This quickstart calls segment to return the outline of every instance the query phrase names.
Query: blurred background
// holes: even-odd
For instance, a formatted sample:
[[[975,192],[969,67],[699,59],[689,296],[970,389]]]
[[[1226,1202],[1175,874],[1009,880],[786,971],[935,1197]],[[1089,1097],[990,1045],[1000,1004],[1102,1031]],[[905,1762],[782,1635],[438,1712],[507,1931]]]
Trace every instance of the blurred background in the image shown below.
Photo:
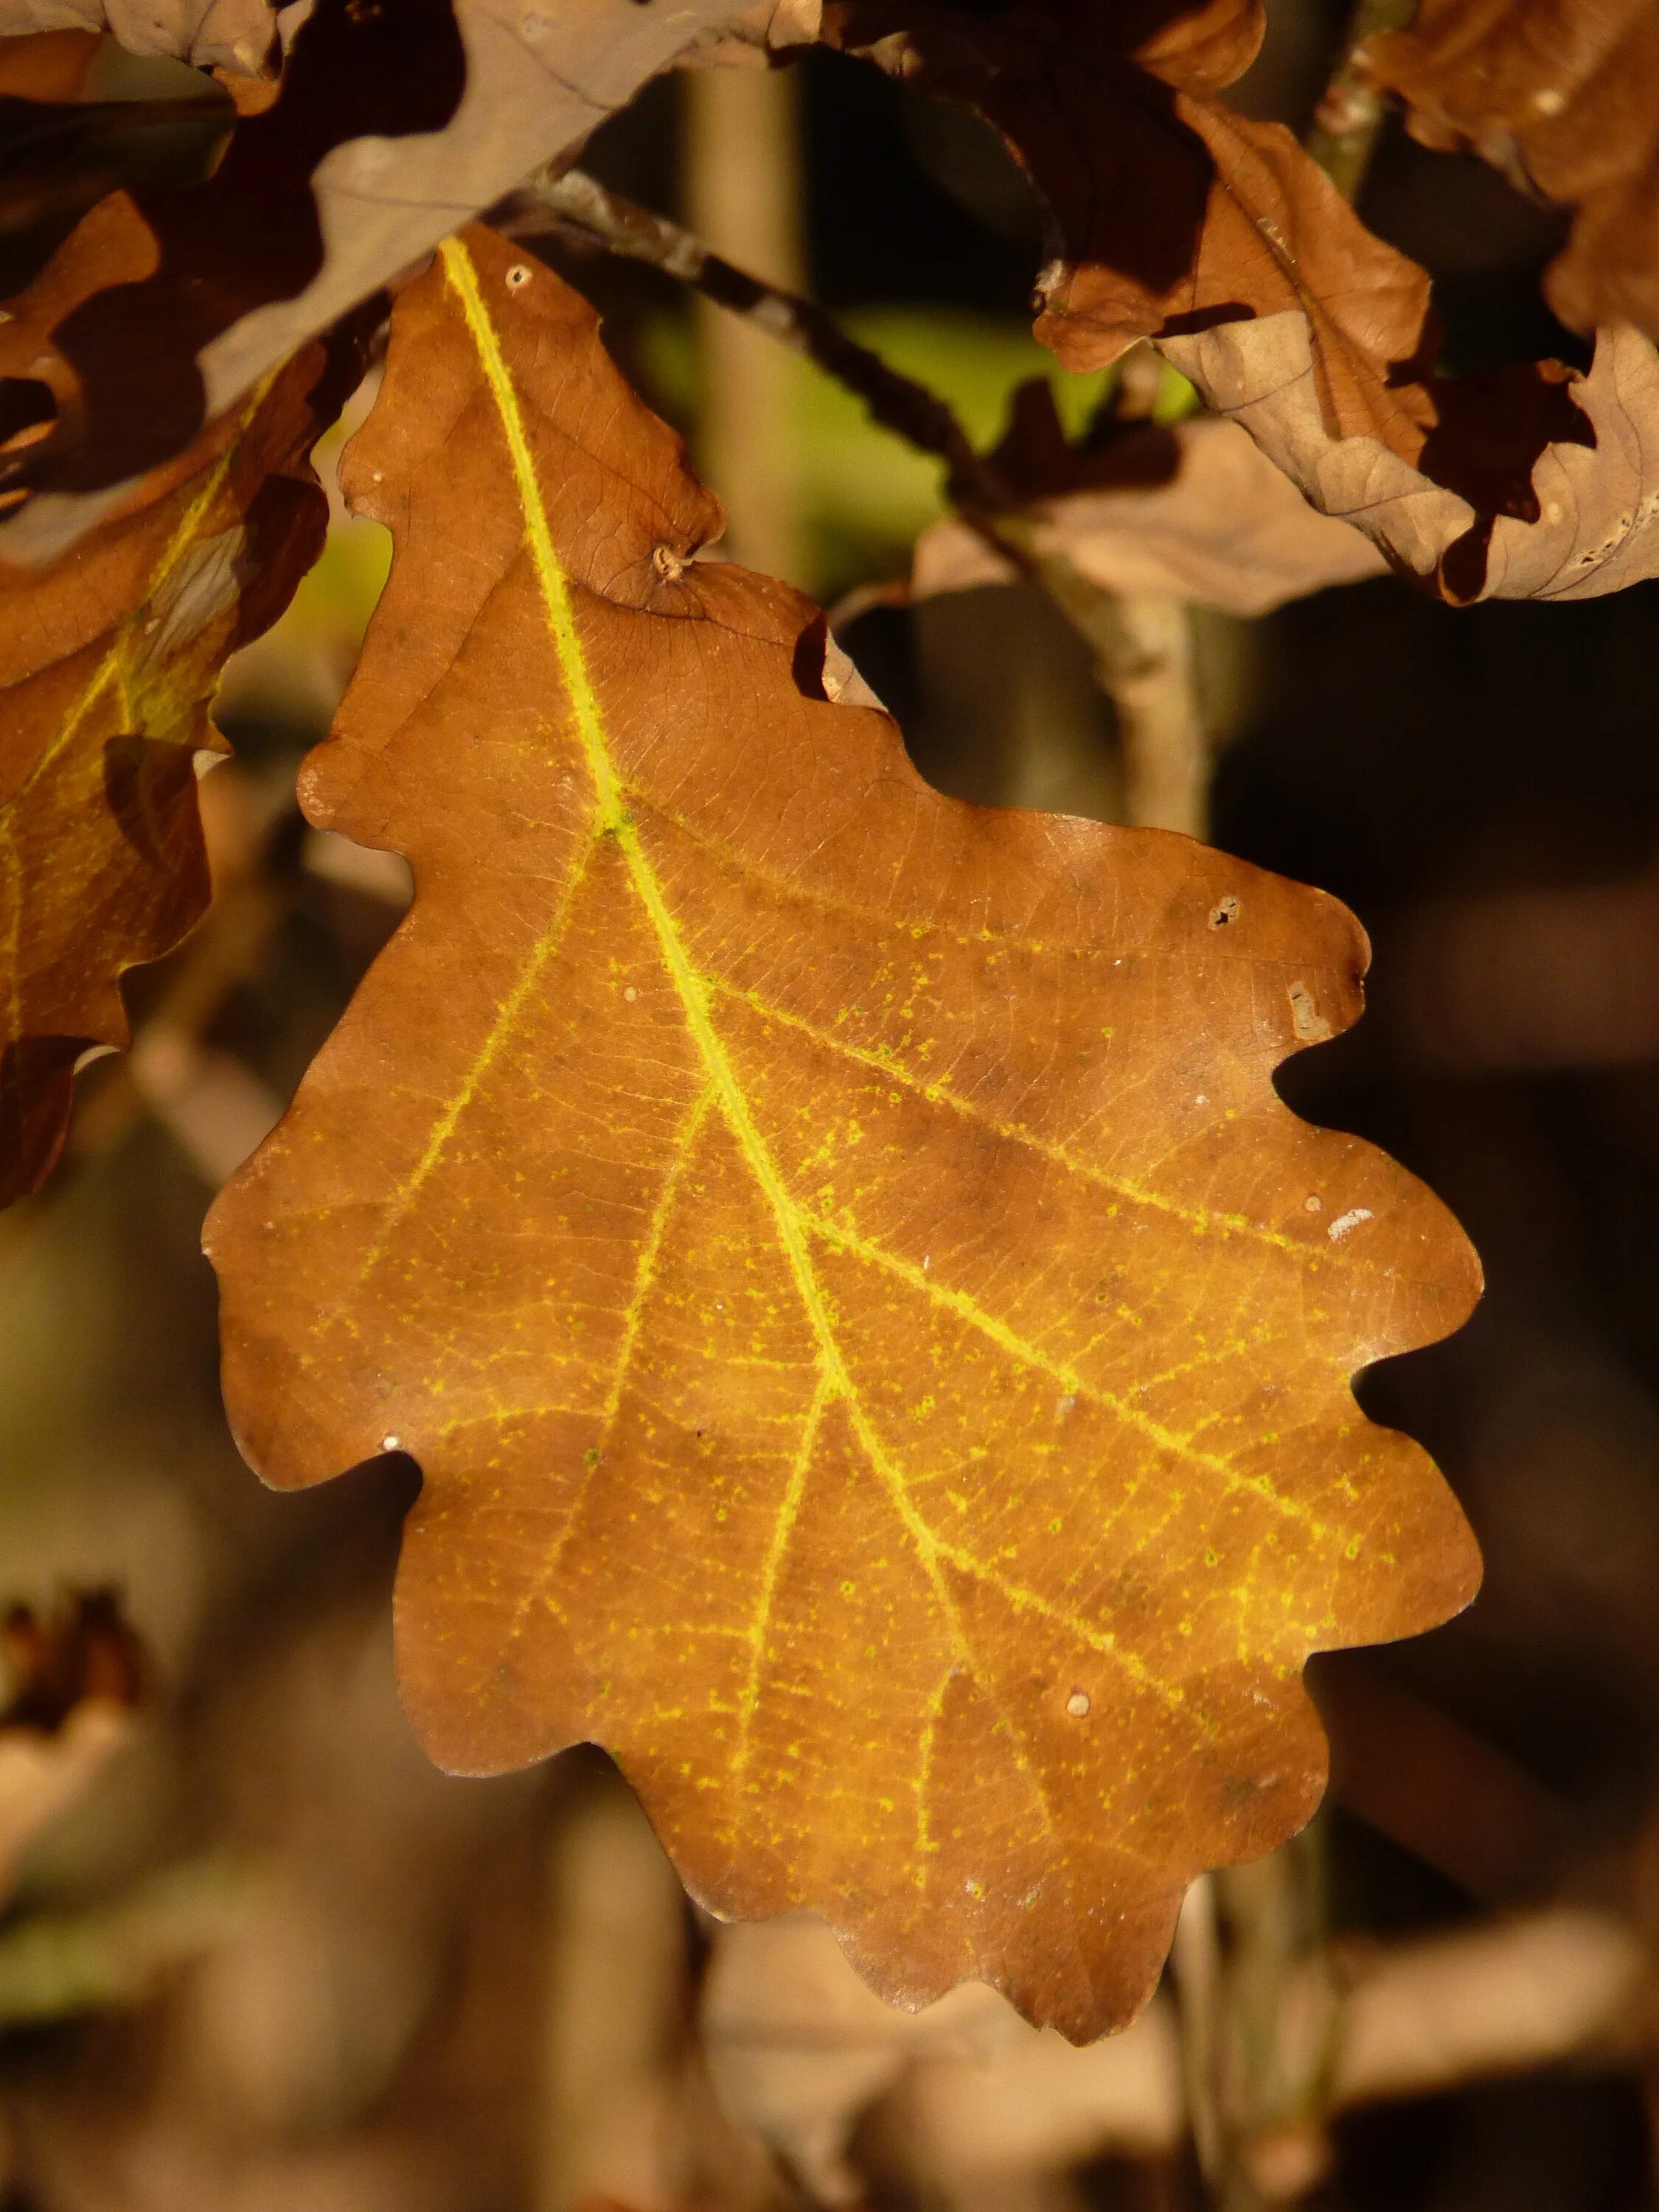
[[[913,2018],[870,1998],[811,1921],[720,1931],[689,1909],[626,1790],[595,1753],[492,1783],[446,1779],[417,1751],[392,1684],[388,1597],[414,1468],[383,1459],[306,1496],[268,1496],[238,1460],[216,1395],[214,1292],[198,1238],[210,1194],[267,1129],[408,900],[402,864],[307,830],[293,804],[296,763],[327,726],[386,568],[385,533],[343,516],[283,624],[229,671],[218,715],[236,750],[202,781],[218,889],[212,915],[174,957],[131,981],[136,1050],[86,1070],[68,1158],[46,1191],[0,1221],[0,2206],[25,2212],[750,2212],[799,2205],[1173,2212],[1297,2203],[1340,2212],[1620,2212],[1655,2198],[1659,1986],[1659,586],[1580,605],[1439,608],[1389,576],[1321,592],[1260,619],[1181,607],[1183,682],[1203,746],[1190,823],[1225,849],[1340,894],[1374,937],[1370,1012],[1350,1036],[1297,1058],[1280,1085],[1299,1112],[1386,1144],[1451,1204],[1483,1254],[1488,1296],[1458,1338],[1364,1377],[1366,1409],[1425,1441],[1465,1502],[1488,1560],[1485,1594],[1462,1620],[1405,1647],[1315,1662],[1335,1752],[1334,1795],[1305,1838],[1194,1891],[1165,1990],[1125,2038],[1076,2053],[973,1986]],[[550,234],[536,243],[601,305],[617,357],[690,441],[732,514],[726,550],[814,592],[933,783],[965,798],[1126,817],[1124,715],[1077,632],[1032,584],[911,593],[912,544],[945,510],[937,465],[869,424],[858,401],[800,359],[659,275]],[[885,359],[946,397],[981,447],[1001,435],[1018,386],[1046,379],[1066,428],[1187,404],[1167,379],[1066,380],[1028,335],[1040,240],[1027,192],[988,131],[818,52],[788,70],[708,69],[657,83],[592,143],[584,163],[612,188],[689,223],[741,266],[812,295]],[[1366,220],[1435,273],[1453,365],[1584,351],[1541,307],[1536,283],[1560,226],[1480,164],[1421,152],[1387,125],[1364,191]],[[1270,44],[1237,100],[1305,129],[1344,34],[1340,5],[1272,0]],[[181,72],[108,57],[101,96],[170,96]]]

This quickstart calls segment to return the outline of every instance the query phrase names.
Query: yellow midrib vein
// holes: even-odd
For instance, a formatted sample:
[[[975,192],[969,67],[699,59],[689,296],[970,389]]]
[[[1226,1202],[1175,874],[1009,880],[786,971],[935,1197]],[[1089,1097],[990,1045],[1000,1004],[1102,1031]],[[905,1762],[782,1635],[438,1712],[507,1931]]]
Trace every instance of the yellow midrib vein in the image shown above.
[[[979,1672],[944,1569],[946,1561],[965,1571],[916,1508],[901,1471],[892,1464],[868,1419],[844,1358],[806,1243],[807,1218],[785,1186],[711,1018],[705,988],[691,965],[659,882],[623,800],[623,789],[606,744],[601,711],[574,619],[568,580],[556,553],[518,395],[466,246],[453,238],[441,247],[446,276],[459,301],[501,422],[525,521],[527,542],[595,795],[595,830],[613,836],[646,913],[708,1076],[710,1091],[771,1212],[777,1235],[817,1348],[819,1378],[805,1433],[813,1437],[828,1406],[844,1401],[856,1437],[910,1537],[962,1662]],[[1019,1744],[1019,1733],[1009,1716],[1012,1749],[1051,1831],[1057,1826],[1042,1780]],[[1118,1658],[1132,1678],[1150,1687],[1157,1680],[1109,1638],[1096,1631],[1086,1640]],[[797,1461],[803,1486],[811,1457],[807,1449]],[[1015,1602],[1036,1606],[1036,1594],[1021,1590]]]
[[[810,1321],[833,1395],[852,1397],[853,1390],[797,1215],[709,1014],[705,991],[689,959],[655,872],[623,806],[582,643],[576,629],[568,579],[557,556],[519,399],[465,246],[453,238],[441,246],[447,276],[459,297],[501,419],[526,522],[526,534],[569,698],[574,723],[592,779],[599,827],[613,835],[627,861],[630,880],[653,926],[659,950],[724,1117],[772,1212],[787,1260]]]
[[[1131,1178],[1116,1176],[1079,1157],[1065,1145],[1044,1137],[1021,1122],[1004,1120],[939,1079],[929,1079],[913,1072],[902,1061],[867,1048],[776,1004],[759,993],[721,978],[711,978],[711,988],[720,995],[744,1006],[758,1017],[802,1035],[817,1045],[933,1104],[942,1106],[1008,1141],[1049,1160],[1062,1169],[1129,1203],[1176,1220],[1201,1237],[1215,1232],[1239,1236],[1293,1256],[1302,1265],[1315,1272],[1340,1254],[1352,1264],[1354,1255],[1335,1247],[1331,1254],[1241,1214],[1186,1206]]]

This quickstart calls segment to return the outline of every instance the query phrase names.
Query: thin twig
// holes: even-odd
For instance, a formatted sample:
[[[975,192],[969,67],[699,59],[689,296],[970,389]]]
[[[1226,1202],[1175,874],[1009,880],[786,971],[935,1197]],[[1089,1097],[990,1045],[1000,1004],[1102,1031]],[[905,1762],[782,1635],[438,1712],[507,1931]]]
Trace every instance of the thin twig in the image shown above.
[[[1121,687],[1146,679],[1160,665],[1136,639],[1115,601],[1046,544],[1017,492],[991,462],[976,451],[947,404],[926,386],[898,372],[848,335],[817,304],[732,265],[682,227],[614,193],[585,172],[573,169],[556,178],[542,173],[529,180],[493,220],[509,235],[531,235],[553,221],[619,255],[657,268],[763,330],[775,340],[804,356],[860,398],[876,423],[945,464],[947,496],[963,519],[1026,578],[1047,592],[1087,645],[1103,685],[1115,700]]]
[[[1058,548],[994,464],[977,452],[948,405],[933,391],[894,369],[849,336],[815,303],[734,266],[682,227],[613,193],[586,172],[535,175],[494,218],[508,234],[532,235],[551,221],[618,255],[660,269],[805,356],[861,399],[875,422],[945,463],[946,495],[962,519],[1058,607],[1088,648],[1099,683],[1115,704],[1124,751],[1131,823],[1203,833],[1208,757],[1193,696],[1190,641],[1184,608],[1164,600],[1146,609],[1101,590]]]
[[[1361,51],[1370,39],[1405,26],[1415,12],[1415,0],[1357,0],[1336,66],[1322,97],[1306,143],[1307,151],[1352,205],[1358,198],[1377,145],[1387,112],[1382,97],[1367,80],[1360,65]]]
[[[974,448],[947,404],[926,387],[899,373],[849,336],[817,304],[733,266],[686,229],[610,191],[587,173],[574,169],[556,179],[535,176],[514,196],[518,204],[501,227],[511,234],[533,229],[538,213],[586,234],[614,253],[656,267],[758,326],[778,341],[810,359],[860,398],[879,425],[946,463],[951,498],[989,516],[1019,505],[1013,491]]]

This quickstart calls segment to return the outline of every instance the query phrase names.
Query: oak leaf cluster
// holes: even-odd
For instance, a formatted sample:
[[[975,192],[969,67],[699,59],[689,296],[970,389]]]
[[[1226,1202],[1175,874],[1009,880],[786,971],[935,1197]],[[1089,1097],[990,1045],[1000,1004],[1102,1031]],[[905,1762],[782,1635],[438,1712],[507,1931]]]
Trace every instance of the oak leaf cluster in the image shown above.
[[[252,0],[0,0],[0,106],[25,151],[0,180],[0,239],[15,267],[0,359],[0,1200],[37,1186],[62,1144],[77,1060],[126,1038],[121,976],[176,945],[209,900],[194,781],[225,659],[278,616],[322,545],[325,507],[307,462],[390,318],[384,387],[343,469],[350,508],[391,528],[394,563],[352,687],[301,789],[313,825],[409,859],[416,901],[270,1136],[212,1214],[232,1425],[268,1481],[297,1487],[392,1451],[420,1465],[396,1603],[404,1697],[436,1759],[478,1774],[593,1740],[616,1755],[696,1897],[732,1917],[815,1908],[884,1994],[918,2003],[975,1974],[1079,2039],[1125,2021],[1146,1999],[1193,1875],[1282,1840],[1317,1801],[1325,1747],[1300,1677],[1310,1651],[1413,1633],[1473,1594],[1473,1540],[1422,1451],[1358,1413],[1353,1375],[1457,1328],[1478,1287],[1469,1247],[1429,1192],[1369,1146],[1303,1123],[1274,1093],[1275,1068],[1356,1018],[1367,945],[1335,902],[1173,835],[967,807],[930,791],[808,600],[716,557],[722,509],[607,356],[592,310],[538,258],[477,221],[672,65],[769,65],[818,40],[993,123],[1039,195],[1051,238],[1036,329],[1068,368],[1099,368],[1148,343],[1192,381],[1206,415],[1002,466],[1022,507],[1025,549],[1110,593],[1161,592],[1249,612],[1389,568],[1442,600],[1594,596],[1659,574],[1651,7],[1626,0],[1424,0],[1416,23],[1357,58],[1431,145],[1472,148],[1576,216],[1550,297],[1595,353],[1449,376],[1426,271],[1369,229],[1294,137],[1226,103],[1264,28],[1259,0],[827,0],[317,2],[304,16]],[[182,181],[119,174],[124,118],[95,95],[98,37],[202,70],[197,171]],[[1005,574],[1010,545],[968,514],[921,550],[917,592]]]

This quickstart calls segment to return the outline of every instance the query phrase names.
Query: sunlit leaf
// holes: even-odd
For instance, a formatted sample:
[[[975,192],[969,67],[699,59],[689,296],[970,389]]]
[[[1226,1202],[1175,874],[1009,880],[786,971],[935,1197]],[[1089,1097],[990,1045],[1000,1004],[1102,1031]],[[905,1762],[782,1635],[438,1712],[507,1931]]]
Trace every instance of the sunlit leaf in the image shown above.
[[[309,1484],[382,1450],[413,1454],[426,1480],[407,1534],[397,1607],[404,1698],[428,1747],[459,1771],[507,1769],[588,1737],[615,1753],[696,1896],[731,1916],[817,1907],[883,1991],[915,2002],[979,1973],[1075,2038],[1098,2034],[1144,2002],[1194,1870],[1267,1849],[1308,1815],[1325,1752],[1299,1674],[1309,1650],[1422,1629],[1468,1599],[1476,1560],[1459,1512],[1417,1446],[1360,1417],[1352,1372],[1456,1326],[1476,1287],[1469,1249],[1430,1194],[1369,1146],[1302,1124],[1273,1093],[1277,1063],[1355,1018],[1364,939],[1336,902],[1173,836],[959,805],[923,786],[884,713],[848,703],[813,607],[786,586],[697,556],[722,517],[605,356],[591,310],[553,276],[476,230],[400,297],[382,399],[345,458],[348,498],[393,531],[393,571],[336,731],[303,779],[313,821],[411,858],[416,900],[273,1136],[221,1196],[209,1228],[222,1288],[228,1405],[243,1449],[271,1482]]]

